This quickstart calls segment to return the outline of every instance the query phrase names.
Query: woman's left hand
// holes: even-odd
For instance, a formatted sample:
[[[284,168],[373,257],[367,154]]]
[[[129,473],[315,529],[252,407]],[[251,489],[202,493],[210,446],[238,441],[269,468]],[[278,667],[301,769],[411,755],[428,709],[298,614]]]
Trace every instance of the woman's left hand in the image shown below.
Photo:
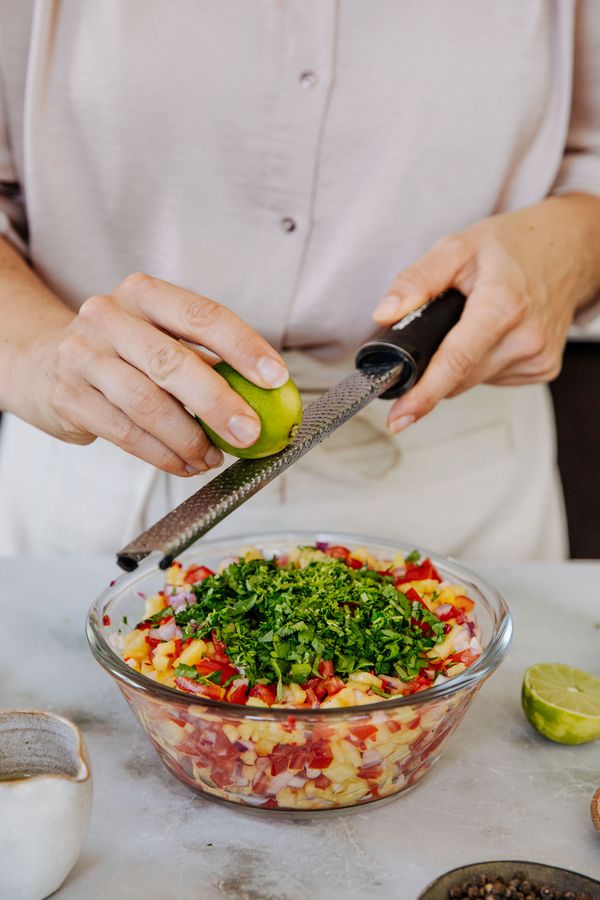
[[[432,410],[440,400],[457,394],[477,384],[516,385],[550,381],[558,375],[567,336],[575,311],[600,293],[600,198],[583,193],[550,198],[517,212],[492,216],[458,233],[443,237],[422,257],[398,275],[385,298],[374,311],[374,320],[387,327],[446,289],[456,286],[468,299],[460,322],[448,333],[419,382],[392,406],[388,419],[390,429],[397,433]]]

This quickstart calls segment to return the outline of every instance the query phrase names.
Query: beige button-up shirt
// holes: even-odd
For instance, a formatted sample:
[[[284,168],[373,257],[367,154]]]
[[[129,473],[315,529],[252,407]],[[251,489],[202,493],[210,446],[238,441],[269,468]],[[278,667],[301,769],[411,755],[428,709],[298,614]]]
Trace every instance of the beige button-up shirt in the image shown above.
[[[600,191],[600,4],[567,0],[402,0],[260,0],[37,0],[0,0],[0,180],[2,184],[1,230],[24,247],[40,276],[75,309],[90,294],[109,291],[129,272],[141,270],[202,292],[228,305],[277,346],[299,352],[305,385],[325,381],[373,331],[371,311],[394,275],[443,235],[495,212],[534,203],[553,191]],[[38,455],[112,453],[69,448],[48,450],[51,440],[12,420],[4,429],[4,464],[0,457],[0,494],[6,509],[20,506],[17,487],[7,484],[7,443],[36,445]],[[22,511],[19,521],[20,546],[28,545]],[[552,441],[548,415],[538,436]],[[532,402],[544,405],[543,389],[534,388]]]

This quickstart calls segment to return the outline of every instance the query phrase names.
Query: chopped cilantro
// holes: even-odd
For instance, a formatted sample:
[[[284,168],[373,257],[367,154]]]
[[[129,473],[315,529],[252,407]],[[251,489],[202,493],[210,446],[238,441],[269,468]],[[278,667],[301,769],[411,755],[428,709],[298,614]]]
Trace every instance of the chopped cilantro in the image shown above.
[[[229,659],[248,679],[250,684],[263,683],[303,683],[318,673],[321,660],[332,661],[335,674],[343,677],[358,669],[396,676],[408,681],[414,678],[427,663],[426,652],[443,639],[443,623],[419,602],[412,602],[396,588],[392,580],[366,568],[352,569],[339,559],[326,557],[309,562],[303,569],[293,564],[281,565],[275,560],[256,559],[234,562],[219,574],[208,577],[191,588],[197,601],[174,614],[184,636],[209,637],[213,631],[225,645]],[[177,666],[176,675],[219,682],[220,672],[201,677],[194,666]]]
[[[405,558],[405,562],[410,564],[415,563],[419,561],[421,557],[421,555],[418,550],[415,549],[409,554]]]

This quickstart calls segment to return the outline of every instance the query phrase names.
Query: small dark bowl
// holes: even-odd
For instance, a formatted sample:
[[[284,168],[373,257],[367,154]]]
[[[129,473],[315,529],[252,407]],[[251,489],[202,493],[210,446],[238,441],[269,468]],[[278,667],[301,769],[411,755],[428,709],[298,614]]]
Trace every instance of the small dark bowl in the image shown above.
[[[491,878],[502,878],[505,882],[516,877],[522,877],[540,886],[547,886],[559,891],[587,892],[591,900],[600,900],[600,882],[587,876],[564,869],[540,863],[517,861],[490,861],[460,867],[443,874],[428,886],[419,896],[418,900],[448,900],[449,889],[459,886],[473,877],[485,874]]]

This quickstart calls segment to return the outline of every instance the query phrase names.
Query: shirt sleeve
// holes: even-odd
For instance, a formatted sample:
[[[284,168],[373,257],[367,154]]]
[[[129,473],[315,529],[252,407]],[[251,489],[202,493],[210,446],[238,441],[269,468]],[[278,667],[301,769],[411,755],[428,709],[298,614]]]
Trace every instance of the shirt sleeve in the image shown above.
[[[579,192],[600,195],[600,63],[600,3],[596,0],[578,0],[576,16],[572,98],[570,122],[564,156],[552,192],[556,194]],[[571,338],[587,340],[600,340],[600,297],[577,313],[571,333]]]
[[[7,123],[0,93],[0,234],[11,242],[20,253],[26,254],[26,219],[21,189],[13,163],[11,154]]]
[[[580,0],[577,5],[576,17],[571,115],[565,151],[552,193],[584,192],[600,195],[600,5],[597,0]]]

